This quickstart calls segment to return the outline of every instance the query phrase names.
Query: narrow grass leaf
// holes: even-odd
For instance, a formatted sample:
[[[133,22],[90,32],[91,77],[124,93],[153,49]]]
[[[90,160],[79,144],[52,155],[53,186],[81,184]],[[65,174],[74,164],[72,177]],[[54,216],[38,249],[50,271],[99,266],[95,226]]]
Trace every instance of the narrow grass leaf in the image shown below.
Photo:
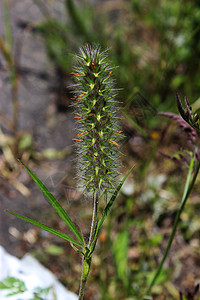
[[[7,210],[5,211],[19,218],[32,224],[37,226],[42,229],[47,231],[57,236],[58,236],[63,239],[66,240],[71,243],[77,246],[81,247],[84,246],[80,243],[71,238],[65,234],[52,228],[38,222],[31,219],[15,213]]]
[[[46,187],[37,177],[33,172],[20,161],[22,165],[23,165],[30,175],[40,189],[44,194],[55,209],[60,216],[78,239],[81,243],[83,247],[83,239],[76,227],[75,225],[67,214],[59,203],[51,193]]]
[[[115,258],[115,262],[117,274],[119,279],[123,282],[125,287],[128,287],[129,280],[128,279],[128,255],[129,238],[129,234],[127,230],[125,230],[118,234],[113,244],[112,250]]]
[[[97,236],[102,225],[105,219],[113,204],[120,190],[126,179],[133,169],[135,167],[132,167],[124,177],[120,183],[117,187],[111,198],[104,209],[104,210],[97,224],[97,226],[95,234],[93,241],[91,253],[95,250],[94,249],[96,241]]]

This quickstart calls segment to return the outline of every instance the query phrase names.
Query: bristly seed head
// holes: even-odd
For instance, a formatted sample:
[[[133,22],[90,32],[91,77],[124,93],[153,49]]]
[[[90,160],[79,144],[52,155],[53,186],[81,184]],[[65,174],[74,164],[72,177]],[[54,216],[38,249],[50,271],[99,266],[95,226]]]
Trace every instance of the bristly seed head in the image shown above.
[[[107,61],[107,51],[101,51],[100,45],[89,45],[87,44],[80,49],[80,54],[75,56],[76,60],[73,72],[71,73],[74,77],[76,82],[74,86],[75,90],[74,102],[74,107],[76,116],[74,118],[77,122],[77,136],[81,136],[81,139],[72,139],[77,142],[78,156],[78,166],[80,173],[80,185],[86,192],[95,191],[103,193],[107,195],[108,192],[112,191],[115,186],[119,163],[118,154],[119,156],[119,141],[121,138],[121,131],[118,124],[118,118],[116,114],[118,102],[114,100],[116,92],[112,78],[112,69]]]

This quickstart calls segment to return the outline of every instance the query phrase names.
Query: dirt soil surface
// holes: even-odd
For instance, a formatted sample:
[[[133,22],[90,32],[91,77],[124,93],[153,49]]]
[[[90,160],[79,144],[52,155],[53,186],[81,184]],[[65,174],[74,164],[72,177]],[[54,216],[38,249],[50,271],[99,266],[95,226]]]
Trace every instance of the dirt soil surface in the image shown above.
[[[73,118],[71,111],[68,107],[69,100],[66,95],[66,106],[63,112],[58,112],[57,105],[57,89],[54,68],[47,58],[42,39],[28,30],[23,30],[22,24],[41,21],[43,17],[37,6],[30,0],[16,1],[11,1],[11,19],[14,44],[14,50],[20,70],[19,99],[20,112],[19,121],[19,130],[22,132],[26,131],[32,134],[34,142],[34,150],[41,153],[44,149],[53,148],[60,150],[69,147],[67,152],[73,155],[72,140],[74,134],[73,129],[74,125]],[[28,175],[21,169],[20,173],[15,179],[32,189],[31,194],[27,199],[18,191],[4,178],[0,178],[0,244],[5,247],[9,253],[19,256],[25,254],[20,248],[21,241],[14,236],[13,228],[22,233],[26,232],[30,227],[29,225],[4,212],[5,208],[19,213],[33,217],[33,208],[40,211],[49,207],[41,194],[31,181]],[[71,171],[71,178],[73,178],[74,170],[71,156],[67,155],[61,160],[49,161],[33,169],[43,181],[48,182],[48,176],[50,179],[50,185],[53,191],[59,187],[57,182],[60,180],[60,185],[63,190],[62,182]],[[10,83],[8,74],[4,59],[0,55],[0,110],[11,118],[12,114],[11,95]],[[0,11],[0,34],[4,37],[4,25],[1,6]],[[1,119],[0,122],[1,130],[5,133],[10,133]]]

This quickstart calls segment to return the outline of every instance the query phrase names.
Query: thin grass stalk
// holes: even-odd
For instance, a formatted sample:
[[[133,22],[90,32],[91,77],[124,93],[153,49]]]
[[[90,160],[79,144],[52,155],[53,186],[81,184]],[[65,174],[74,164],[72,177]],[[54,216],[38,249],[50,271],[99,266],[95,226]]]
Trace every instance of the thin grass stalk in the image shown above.
[[[11,91],[12,113],[13,131],[15,135],[16,136],[17,136],[18,128],[19,110],[18,91],[18,76],[16,67],[14,59],[12,56],[13,44],[12,33],[10,19],[10,8],[9,4],[7,0],[4,0],[3,3],[4,29],[5,27],[5,43],[1,37],[0,38],[0,49],[7,63],[8,68],[9,72],[9,76],[11,85]],[[17,147],[15,144],[15,148],[14,150],[17,157]]]
[[[82,268],[81,283],[80,281],[79,295],[78,300],[83,300],[85,289],[87,278],[87,276],[85,279],[84,271],[85,257],[83,256]]]
[[[180,218],[182,212],[184,208],[191,191],[192,191],[195,182],[200,168],[200,159],[198,162],[195,173],[194,174],[192,179],[191,181],[192,174],[194,167],[195,156],[191,156],[190,164],[187,177],[183,195],[175,220],[172,231],[170,235],[168,243],[164,253],[162,259],[154,276],[149,286],[146,291],[145,295],[143,299],[150,294],[151,290],[159,276],[161,271],[163,267],[163,265],[166,259],[172,244],[177,228]]]
[[[19,111],[19,107],[18,90],[18,80],[15,68],[14,67],[11,71],[13,74],[13,78],[11,91],[12,97],[12,116],[13,126],[13,130],[16,136],[17,136],[18,131]]]
[[[42,13],[44,17],[49,18],[51,17],[51,15],[46,5],[47,4],[42,3],[44,2],[40,0],[35,0],[32,2],[34,2],[37,7],[38,5],[38,7]]]
[[[99,192],[95,192],[95,193],[93,197],[93,212],[91,225],[90,236],[88,244],[88,248],[90,249],[94,238],[97,224],[98,219],[97,219],[99,204],[99,197],[100,193]]]
[[[8,0],[4,0],[3,3],[3,19],[4,23],[5,33],[6,44],[8,45],[9,49],[10,53],[11,52],[13,48],[13,44],[12,33],[10,19],[10,8]]]
[[[98,218],[97,219],[98,214],[99,200],[99,195],[100,193],[95,191],[93,195],[93,209],[92,220],[91,224],[90,235],[88,245],[86,249],[86,252],[83,257],[82,266],[82,272],[80,285],[79,292],[79,300],[82,300],[83,298],[86,284],[88,275],[90,270],[91,259],[91,255],[89,253],[89,258],[87,255],[90,251],[95,234]]]

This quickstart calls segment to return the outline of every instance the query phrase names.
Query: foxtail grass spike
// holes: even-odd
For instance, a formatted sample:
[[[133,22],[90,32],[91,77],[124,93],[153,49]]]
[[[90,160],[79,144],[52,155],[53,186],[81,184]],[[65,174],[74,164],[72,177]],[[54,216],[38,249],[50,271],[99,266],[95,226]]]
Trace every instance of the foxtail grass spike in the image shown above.
[[[119,153],[119,142],[121,138],[121,131],[118,123],[119,119],[117,115],[118,107],[118,103],[115,99],[117,89],[115,89],[112,77],[113,67],[110,66],[107,60],[107,51],[101,51],[100,45],[91,45],[87,44],[80,49],[80,53],[75,56],[75,64],[72,74],[75,80],[74,91],[74,102],[75,118],[78,132],[73,140],[76,142],[78,155],[78,169],[80,173],[78,176],[80,180],[80,186],[87,192],[94,191],[102,192],[106,194],[114,189],[116,180],[119,161],[118,157]]]

